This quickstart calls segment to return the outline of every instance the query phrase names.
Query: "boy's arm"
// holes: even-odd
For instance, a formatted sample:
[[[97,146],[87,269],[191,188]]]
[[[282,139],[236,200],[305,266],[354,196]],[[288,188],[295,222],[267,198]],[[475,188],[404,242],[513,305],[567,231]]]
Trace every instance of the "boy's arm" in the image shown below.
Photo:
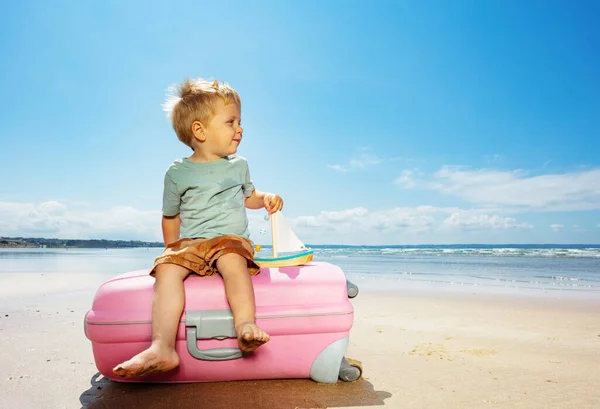
[[[180,232],[181,219],[179,214],[173,216],[162,216],[162,229],[165,246],[178,240],[179,240]]]
[[[264,199],[267,194],[266,192],[262,192],[255,189],[252,193],[251,196],[246,198],[245,201],[245,207],[249,209],[260,209],[264,207],[265,207]]]
[[[266,208],[269,213],[271,214],[281,210],[283,206],[283,200],[278,195],[266,192],[259,191],[255,189],[252,193],[251,196],[245,199],[245,207],[249,209],[257,209]]]

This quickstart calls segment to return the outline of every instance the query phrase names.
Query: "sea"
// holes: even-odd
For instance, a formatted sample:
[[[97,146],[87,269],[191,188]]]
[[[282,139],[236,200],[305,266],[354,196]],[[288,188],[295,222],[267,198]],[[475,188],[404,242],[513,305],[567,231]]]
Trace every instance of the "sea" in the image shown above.
[[[403,246],[354,246],[330,245],[326,246],[311,246],[314,250],[314,261],[328,262],[340,266],[348,279],[359,287],[384,289],[393,287],[400,288],[481,290],[526,291],[531,294],[553,292],[587,295],[600,298],[600,245],[443,245]],[[0,249],[0,286],[4,275],[69,273],[102,275],[108,277],[135,270],[148,269],[156,256],[162,252],[162,247],[123,249],[37,248]],[[270,253],[269,247],[263,247],[258,254],[264,256]]]

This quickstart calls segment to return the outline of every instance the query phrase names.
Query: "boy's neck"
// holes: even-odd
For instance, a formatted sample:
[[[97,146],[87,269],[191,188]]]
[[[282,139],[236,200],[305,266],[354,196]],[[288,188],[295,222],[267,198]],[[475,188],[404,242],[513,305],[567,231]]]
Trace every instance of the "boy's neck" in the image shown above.
[[[196,150],[188,159],[189,161],[196,162],[213,162],[222,159],[222,157],[218,155],[214,154],[210,154],[203,152],[199,150]]]

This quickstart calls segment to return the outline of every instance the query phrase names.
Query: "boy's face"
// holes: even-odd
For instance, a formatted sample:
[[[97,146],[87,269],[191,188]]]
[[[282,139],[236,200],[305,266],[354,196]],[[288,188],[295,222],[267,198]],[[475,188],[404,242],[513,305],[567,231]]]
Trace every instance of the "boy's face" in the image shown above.
[[[241,127],[241,107],[234,103],[230,103],[226,105],[220,100],[218,100],[217,107],[214,115],[204,130],[205,141],[202,145],[202,150],[208,155],[214,156],[215,159],[236,153],[238,147],[241,142],[243,130]]]

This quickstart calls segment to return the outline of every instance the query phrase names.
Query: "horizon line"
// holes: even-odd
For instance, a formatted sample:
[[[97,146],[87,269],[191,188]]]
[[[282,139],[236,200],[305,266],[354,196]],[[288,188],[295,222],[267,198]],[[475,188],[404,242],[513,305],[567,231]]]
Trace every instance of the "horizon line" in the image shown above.
[[[600,243],[550,243],[500,243],[496,244],[492,243],[447,243],[425,244],[314,244],[306,243],[306,246],[312,246],[316,247],[323,246],[354,247],[401,247],[442,246],[600,246]],[[160,241],[156,241],[135,239],[100,239],[96,238],[88,239],[58,238],[36,237],[12,237],[0,236],[0,240],[34,240],[38,239],[47,240],[76,241],[85,241],[89,242],[94,241],[129,242],[135,242],[165,245]],[[266,248],[272,248],[271,244],[260,245]]]

